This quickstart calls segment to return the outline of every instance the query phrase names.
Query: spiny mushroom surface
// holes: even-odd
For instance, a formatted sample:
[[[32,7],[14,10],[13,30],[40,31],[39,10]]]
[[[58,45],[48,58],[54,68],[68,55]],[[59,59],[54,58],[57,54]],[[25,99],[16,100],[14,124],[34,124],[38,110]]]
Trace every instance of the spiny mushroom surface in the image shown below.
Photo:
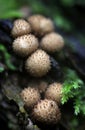
[[[23,89],[20,95],[21,95],[22,100],[24,101],[25,105],[26,106],[30,108],[34,106],[40,99],[40,95],[38,89],[30,87]]]
[[[52,21],[48,18],[43,17],[45,16],[39,15],[33,15],[29,17],[28,20],[31,25],[32,29],[35,33],[36,34],[41,36],[45,34],[53,31],[54,30],[54,26]]]
[[[15,19],[14,25],[12,29],[12,33],[11,31],[13,37],[16,37],[21,36],[27,34],[31,32],[31,28],[30,24],[23,19],[17,19],[16,21]]]
[[[48,71],[50,70],[51,66],[50,58],[48,54],[44,51],[40,49],[39,49],[31,55],[27,60],[25,66],[26,70],[33,76],[37,77],[41,77],[47,74]]]
[[[40,44],[42,49],[43,49],[48,52],[53,52],[60,51],[64,46],[64,41],[61,35],[58,34],[54,32],[53,32],[51,33],[50,33],[44,36],[42,39]]]
[[[53,100],[57,103],[60,104],[62,95],[62,84],[58,83],[55,82],[55,83],[50,84],[47,89],[45,93],[45,98]]]
[[[27,34],[29,35],[24,35],[19,37],[14,40],[13,44],[13,48],[14,52],[23,57],[27,56],[34,52],[38,47],[39,43],[38,44],[38,39],[33,35],[31,34]]]
[[[59,109],[57,105],[54,101],[45,99],[43,101],[42,99],[39,103],[38,101],[38,104],[34,106],[33,112],[32,115],[35,122],[39,122],[47,124],[55,124],[60,120],[61,116],[60,110]]]

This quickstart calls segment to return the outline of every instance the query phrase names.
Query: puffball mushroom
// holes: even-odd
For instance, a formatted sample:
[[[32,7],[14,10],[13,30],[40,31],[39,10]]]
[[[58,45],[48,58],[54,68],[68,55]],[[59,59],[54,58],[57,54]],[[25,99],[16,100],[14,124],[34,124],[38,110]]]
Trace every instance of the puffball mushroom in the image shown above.
[[[24,35],[19,37],[14,40],[13,44],[13,48],[14,52],[21,56],[21,57],[25,57],[29,55],[35,51],[36,51],[37,47],[38,49],[39,42],[38,44],[38,39],[33,35],[31,34],[27,34],[29,35]]]
[[[40,93],[44,93],[46,90],[48,86],[48,83],[42,80],[41,82],[40,80],[40,83],[38,87],[38,89]]]
[[[47,74],[47,73],[50,69],[51,67],[50,56],[44,51],[40,49],[39,49],[33,53],[26,61],[25,67],[28,72],[33,76],[37,77],[41,77]]]
[[[46,35],[41,39],[41,43],[40,44],[42,49],[48,52],[53,52],[60,51],[64,46],[64,41],[62,36],[54,32],[50,33]]]
[[[32,28],[32,29],[35,33],[36,34],[41,36],[46,34],[47,33],[52,32],[54,30],[54,26],[52,21],[48,18],[43,17],[45,16],[39,15],[33,15],[29,17],[28,20]]]
[[[49,125],[54,124],[56,124],[60,119],[61,118],[61,114],[59,109],[57,105],[54,101],[45,99],[43,100],[40,101],[40,103],[39,101],[37,105],[35,105],[32,113],[33,118],[35,122],[45,123],[46,124],[51,124]]]
[[[42,79],[32,79],[28,84],[29,86],[34,87],[38,89],[40,93],[41,94],[45,92],[48,86],[48,82]]]
[[[50,99],[54,101],[59,104],[60,104],[62,95],[62,84],[60,83],[55,82],[55,83],[50,84],[47,89],[45,93],[45,98]]]
[[[40,95],[38,89],[30,87],[23,89],[20,95],[21,95],[22,100],[24,101],[26,107],[27,106],[28,108],[32,108],[40,99]]]
[[[14,25],[12,29],[12,32],[11,33],[14,38],[20,36],[27,34],[31,32],[31,28],[30,24],[23,19],[18,19],[14,21]]]

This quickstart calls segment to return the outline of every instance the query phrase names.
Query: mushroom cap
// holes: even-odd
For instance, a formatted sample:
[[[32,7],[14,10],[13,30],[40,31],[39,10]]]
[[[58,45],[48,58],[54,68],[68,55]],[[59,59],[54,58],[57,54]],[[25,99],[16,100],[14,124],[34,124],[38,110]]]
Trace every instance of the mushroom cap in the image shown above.
[[[40,24],[40,28],[41,32],[40,30],[41,34],[42,35],[55,31],[54,30],[54,26],[52,20],[48,18],[43,18],[45,19],[42,19]]]
[[[38,89],[30,87],[23,89],[20,95],[21,95],[22,100],[24,101],[25,105],[26,106],[30,108],[32,108],[40,99],[40,95]]]
[[[31,32],[31,28],[30,24],[23,19],[18,19],[14,21],[14,25],[12,29],[12,33],[11,31],[13,37],[16,37],[21,36],[27,34]]]
[[[53,32],[51,33],[50,33],[44,36],[42,39],[40,44],[42,49],[43,49],[48,52],[53,52],[60,51],[64,46],[64,41],[61,35],[58,34],[54,32]]]
[[[24,35],[19,37],[14,40],[13,44],[13,48],[14,52],[15,52],[19,55],[23,57],[27,56],[34,52],[38,47],[39,43],[38,44],[38,39],[33,35],[31,34],[27,34],[29,35]]]
[[[54,26],[52,21],[48,18],[43,17],[45,16],[39,15],[32,15],[34,16],[30,16],[28,19],[29,22],[32,28],[32,29],[35,33],[36,34],[40,35],[41,36],[45,34],[53,31],[54,30]]]
[[[60,110],[59,109],[57,105],[54,101],[46,99],[43,99],[45,100],[41,100],[40,103],[39,101],[37,105],[35,105],[32,113],[33,119],[36,123],[37,122],[48,124],[55,124],[60,120],[61,116]]]
[[[40,15],[33,15],[28,18],[28,22],[29,22],[32,28],[32,30],[38,33],[40,29],[39,24],[42,19],[45,18],[44,16]]]
[[[48,83],[42,80],[41,82],[40,80],[40,83],[38,87],[38,89],[40,93],[44,93],[48,86]]]
[[[26,70],[33,76],[37,77],[41,77],[47,74],[48,71],[50,70],[51,66],[50,58],[48,54],[42,50],[40,49],[39,49],[31,55],[27,60],[25,66]]]
[[[57,82],[50,84],[47,89],[45,93],[45,98],[50,99],[54,101],[59,104],[60,104],[62,95],[62,84],[60,83],[55,83]]]

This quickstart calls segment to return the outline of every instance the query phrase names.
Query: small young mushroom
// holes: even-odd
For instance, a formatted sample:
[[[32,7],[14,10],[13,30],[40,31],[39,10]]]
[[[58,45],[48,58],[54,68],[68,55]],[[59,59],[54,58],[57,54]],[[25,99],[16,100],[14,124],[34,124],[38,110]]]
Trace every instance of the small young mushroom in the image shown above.
[[[48,70],[49,71],[51,67],[50,56],[44,51],[40,49],[39,49],[31,55],[26,61],[25,67],[28,72],[33,76],[37,77],[41,77],[47,74]]]
[[[45,99],[43,100],[40,101],[40,103],[39,101],[37,105],[35,105],[32,113],[33,120],[37,123],[38,122],[46,124],[51,124],[49,125],[54,124],[55,124],[60,120],[61,116],[60,110],[59,109],[57,105],[54,101]]]
[[[33,35],[31,34],[27,34],[29,35],[24,35],[19,37],[14,40],[13,44],[13,48],[14,52],[21,56],[21,57],[25,57],[29,55],[35,51],[36,51],[37,47],[38,49],[39,42],[38,44],[38,39]]]
[[[48,83],[47,82],[42,80],[43,81],[40,81],[38,88],[38,89],[41,94],[45,92],[48,86]]]
[[[14,21],[14,25],[12,29],[12,32],[11,33],[13,37],[16,37],[21,36],[27,34],[31,32],[31,28],[30,24],[23,19],[18,19]]]
[[[22,100],[24,101],[26,107],[27,106],[28,108],[32,108],[36,103],[37,105],[37,103],[40,99],[40,95],[38,89],[30,87],[23,89],[20,95],[21,95]]]
[[[44,36],[42,39],[40,44],[42,49],[48,52],[53,52],[60,51],[64,46],[64,41],[61,35],[58,34],[54,32],[50,33]]]
[[[32,79],[28,84],[29,86],[34,87],[38,89],[40,93],[41,94],[45,92],[48,86],[48,82],[43,79]]]
[[[41,36],[46,34],[47,33],[52,32],[54,30],[54,26],[52,21],[48,18],[43,17],[45,16],[39,15],[33,15],[29,17],[28,20],[31,25],[32,29],[35,33],[36,34]]]
[[[61,103],[62,91],[62,84],[60,83],[55,83],[57,82],[50,84],[47,89],[45,93],[45,98],[50,99],[54,101],[59,104]]]

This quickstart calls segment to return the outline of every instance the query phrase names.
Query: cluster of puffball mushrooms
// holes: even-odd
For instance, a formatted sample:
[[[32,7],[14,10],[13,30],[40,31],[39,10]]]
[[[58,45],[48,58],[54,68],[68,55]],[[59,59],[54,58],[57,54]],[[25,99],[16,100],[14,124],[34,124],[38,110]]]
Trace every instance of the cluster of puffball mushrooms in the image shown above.
[[[12,35],[14,38],[15,39],[13,43],[13,50],[15,53],[23,58],[25,58],[25,68],[28,73],[29,74],[34,77],[38,79],[44,76],[50,71],[51,67],[50,53],[51,54],[58,52],[62,49],[64,45],[64,41],[61,35],[55,32],[54,30],[54,26],[52,20],[41,15],[31,15],[33,16],[29,16],[29,18],[25,20],[23,19],[18,19],[14,21],[14,24],[12,30]],[[24,88],[20,94],[21,97],[24,103],[25,107],[31,110],[30,114],[32,118],[32,119],[35,123],[39,122],[45,124],[55,124],[60,120],[61,116],[60,108],[59,108],[61,100],[62,94],[62,84],[60,83],[55,82],[51,84],[47,84],[46,82],[40,80],[38,83],[38,81],[34,82],[34,81],[25,88]],[[44,93],[44,97],[42,100],[42,93]]]

